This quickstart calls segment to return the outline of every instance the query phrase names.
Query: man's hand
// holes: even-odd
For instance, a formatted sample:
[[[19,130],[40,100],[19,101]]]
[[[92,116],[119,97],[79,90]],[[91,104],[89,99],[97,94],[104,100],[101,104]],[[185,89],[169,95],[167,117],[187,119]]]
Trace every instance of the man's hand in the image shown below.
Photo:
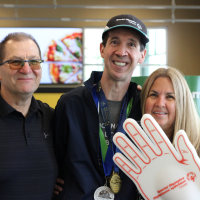
[[[62,191],[63,187],[62,187],[57,184],[64,185],[64,180],[63,180],[59,178],[57,178],[56,183],[54,187],[54,191],[53,194],[56,195],[57,195]]]
[[[113,140],[116,145],[125,155],[129,159],[127,159],[120,153],[116,153],[113,158],[114,161],[135,184],[145,200],[200,200],[200,160],[194,148],[190,142],[186,134],[183,130],[178,131],[175,137],[175,149],[166,135],[151,115],[146,114],[142,117],[141,124],[146,133],[146,135],[134,119],[128,119],[124,122],[123,127],[134,143],[134,145],[123,133],[116,133]]]

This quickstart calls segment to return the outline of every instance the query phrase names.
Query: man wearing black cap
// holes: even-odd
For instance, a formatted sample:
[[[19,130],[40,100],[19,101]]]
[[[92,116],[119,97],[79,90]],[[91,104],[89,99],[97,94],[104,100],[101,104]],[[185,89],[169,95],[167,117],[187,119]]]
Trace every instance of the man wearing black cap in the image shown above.
[[[77,200],[108,199],[123,200],[137,200],[137,189],[133,183],[113,162],[112,157],[114,153],[119,151],[113,143],[112,138],[116,132],[124,132],[123,127],[124,120],[129,117],[139,121],[141,119],[140,100],[140,94],[135,83],[131,82],[131,77],[134,70],[138,63],[142,63],[145,59],[146,51],[145,46],[148,41],[146,26],[138,19],[131,15],[119,15],[109,19],[102,36],[103,41],[100,45],[100,52],[105,64],[103,72],[92,72],[90,79],[85,82],[85,86],[77,88],[62,96],[58,102],[55,112],[55,145],[56,155],[59,167],[59,178],[64,179],[65,183],[62,191],[55,199]]]

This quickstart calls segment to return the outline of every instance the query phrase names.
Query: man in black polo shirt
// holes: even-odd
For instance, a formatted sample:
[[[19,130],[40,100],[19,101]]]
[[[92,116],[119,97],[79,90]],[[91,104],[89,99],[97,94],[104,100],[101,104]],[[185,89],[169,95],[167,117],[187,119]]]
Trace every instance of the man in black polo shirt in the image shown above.
[[[40,84],[42,69],[41,51],[37,43],[32,36],[24,33],[11,33],[0,44],[0,79],[1,83],[0,98],[0,200],[51,200],[54,186],[57,175],[57,166],[54,154],[52,135],[52,129],[53,109],[40,101],[36,100],[33,96],[33,94]]]

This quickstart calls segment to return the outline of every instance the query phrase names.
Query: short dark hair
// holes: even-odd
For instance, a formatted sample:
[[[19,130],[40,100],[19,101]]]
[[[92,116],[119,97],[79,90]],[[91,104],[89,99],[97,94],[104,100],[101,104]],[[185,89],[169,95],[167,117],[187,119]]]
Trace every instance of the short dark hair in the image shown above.
[[[6,36],[1,42],[0,45],[0,63],[2,63],[5,56],[5,45],[9,40],[18,41],[18,42],[21,41],[30,39],[31,40],[37,45],[39,51],[40,59],[41,57],[41,51],[39,46],[36,40],[29,34],[22,32],[13,32],[15,33],[11,33]]]
[[[106,46],[108,38],[109,38],[109,32],[112,30],[109,31],[105,33],[104,34],[103,40],[102,43],[104,47]],[[143,42],[141,36],[140,39],[140,50],[141,52],[145,49],[146,43]],[[130,29],[131,28],[127,28],[123,27],[123,29],[129,29],[130,31]],[[131,30],[132,31],[133,31],[135,30]],[[135,32],[137,33],[136,30]]]

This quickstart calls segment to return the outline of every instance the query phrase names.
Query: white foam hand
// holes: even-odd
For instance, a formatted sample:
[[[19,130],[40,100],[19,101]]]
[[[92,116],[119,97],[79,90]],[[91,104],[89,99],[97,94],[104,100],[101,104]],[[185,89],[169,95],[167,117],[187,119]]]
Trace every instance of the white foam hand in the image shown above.
[[[175,149],[166,135],[151,115],[145,114],[141,120],[141,124],[144,130],[144,132],[134,119],[128,119],[124,122],[123,127],[135,144],[133,144],[124,134],[117,132],[113,138],[113,141],[125,156],[120,153],[116,153],[113,158],[114,161],[135,184],[145,200],[200,200],[200,160],[193,146],[190,142],[186,134],[183,130],[178,131],[175,138]]]

